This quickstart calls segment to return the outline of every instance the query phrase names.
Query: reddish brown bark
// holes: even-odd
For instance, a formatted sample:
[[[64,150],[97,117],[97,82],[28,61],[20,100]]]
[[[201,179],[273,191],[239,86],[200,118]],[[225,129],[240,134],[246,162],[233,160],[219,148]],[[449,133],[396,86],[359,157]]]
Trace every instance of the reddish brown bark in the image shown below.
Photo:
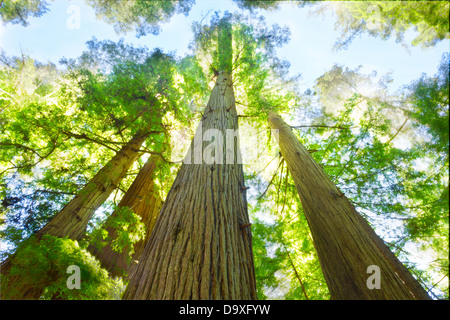
[[[287,124],[277,114],[271,113],[268,119],[271,128],[278,130],[279,142],[280,149],[295,183],[308,224],[310,228],[324,276],[329,288],[332,299],[430,299],[423,288],[378,236],[345,196],[332,182],[324,171],[303,146]],[[370,265],[378,266],[380,271],[380,289],[370,289],[366,282],[371,275],[367,270]]]
[[[162,202],[154,182],[154,172],[158,161],[155,157],[151,156],[139,172],[137,176],[121,200],[118,206],[119,208],[128,207],[141,218],[141,222],[145,224],[145,237],[134,244],[134,253],[131,255],[131,248],[123,248],[122,252],[114,251],[110,242],[116,237],[116,232],[114,228],[110,226],[105,229],[109,236],[104,240],[108,243],[100,248],[94,245],[89,245],[88,250],[94,254],[104,268],[108,270],[113,276],[117,276],[130,275],[131,267],[137,263],[142,253],[144,246],[148,239],[152,231],[158,215],[161,208]],[[116,209],[104,223],[108,226],[108,221],[115,218],[118,213]]]
[[[209,138],[208,129],[215,129],[222,134],[224,143],[220,146],[223,164],[218,163],[206,164],[203,158],[201,163],[197,163],[198,149],[202,154],[208,144],[195,138],[191,146],[189,164],[183,163],[162,208],[154,229],[146,246],[138,266],[127,287],[122,299],[256,299],[256,291],[251,238],[242,165],[236,161],[240,155],[237,143],[226,141],[226,129],[236,130],[238,126],[231,76],[223,71],[218,77],[199,127]],[[225,160],[227,152],[234,151],[234,156],[229,162]]]

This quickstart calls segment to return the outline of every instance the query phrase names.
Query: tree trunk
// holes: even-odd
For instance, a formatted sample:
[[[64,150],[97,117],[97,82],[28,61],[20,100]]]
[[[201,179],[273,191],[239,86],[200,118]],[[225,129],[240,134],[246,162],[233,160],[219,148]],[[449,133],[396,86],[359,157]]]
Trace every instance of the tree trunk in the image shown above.
[[[247,210],[246,193],[237,135],[238,123],[231,78],[228,73],[221,71],[190,148],[164,204],[158,219],[135,272],[124,294],[123,299],[256,299],[256,291],[250,226]],[[214,161],[210,160],[211,150],[214,150]],[[205,141],[210,141],[214,136],[214,142],[206,146]]]
[[[88,223],[94,213],[104,202],[114,190],[125,175],[128,170],[141,154],[138,151],[148,134],[139,134],[134,137],[109,161],[75,197],[38,232],[38,235],[48,234],[58,237],[67,237],[76,240],[80,239],[84,233]]]
[[[107,243],[104,247],[99,248],[93,244],[87,248],[101,263],[102,267],[108,270],[112,276],[117,276],[130,275],[131,267],[136,264],[132,261],[138,261],[152,231],[161,207],[162,203],[154,184],[154,173],[156,166],[156,160],[154,156],[151,156],[139,172],[136,178],[121,200],[118,206],[120,208],[127,207],[140,217],[145,226],[145,237],[134,244],[134,252],[131,256],[130,262],[130,252],[131,248],[126,248],[121,252],[113,251],[111,244],[111,240],[115,238],[116,233],[114,228],[108,225],[108,221],[117,216],[117,211],[114,211],[109,218],[105,221],[106,229],[108,233]]]
[[[95,212],[109,196],[121,180],[125,175],[127,171],[138,157],[140,153],[138,151],[148,134],[139,134],[134,137],[104,166],[80,192],[35,235],[34,241],[38,241],[45,233],[57,237],[67,237],[71,239],[78,240],[82,237],[89,221]],[[8,275],[10,269],[14,263],[14,254],[3,262],[1,268],[2,281],[1,288],[2,298],[11,299],[39,299],[45,287],[45,283],[40,288],[28,287],[19,288],[14,285],[14,279],[10,276],[6,286],[4,280]],[[14,286],[14,290],[10,290],[10,286]]]
[[[301,144],[288,125],[276,114],[270,113],[268,119],[271,128],[279,130],[278,140],[280,149],[295,183],[312,236],[324,276],[329,288],[332,299],[430,299],[426,292],[405,267],[390,250],[348,200],[332,182],[324,171]],[[379,289],[376,284],[379,279]]]

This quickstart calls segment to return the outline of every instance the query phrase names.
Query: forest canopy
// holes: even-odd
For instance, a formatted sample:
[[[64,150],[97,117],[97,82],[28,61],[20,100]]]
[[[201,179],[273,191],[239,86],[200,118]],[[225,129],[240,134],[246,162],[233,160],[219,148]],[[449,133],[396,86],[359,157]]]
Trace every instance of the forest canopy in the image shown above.
[[[200,1],[116,1],[88,0],[75,3],[116,34],[129,38],[111,39],[82,27],[86,38],[79,54],[60,56],[58,62],[35,57],[33,51],[17,54],[2,44],[0,59],[0,229],[2,272],[1,299],[258,299],[307,300],[404,298],[398,291],[381,280],[381,290],[370,290],[368,269],[357,269],[356,262],[340,268],[353,293],[339,292],[329,272],[327,256],[356,257],[366,241],[395,261],[392,274],[405,275],[414,298],[448,299],[449,259],[449,3],[436,1],[222,1],[228,10],[212,9]],[[299,34],[300,27],[320,43],[326,40],[323,29],[308,28],[308,23],[280,19],[285,9],[310,13],[311,21],[320,21],[321,14],[331,19],[335,37],[327,45],[332,58],[312,79],[292,68],[295,62],[280,54]],[[22,1],[6,0],[0,2],[0,14],[5,34],[17,28],[34,28],[35,23],[45,24],[56,6],[53,1],[33,0]],[[366,72],[375,65],[363,65],[360,59],[375,47],[387,58],[396,47],[434,69],[398,76],[395,72]],[[345,238],[353,226],[334,232],[310,217],[329,210],[338,216],[347,209],[356,214],[362,240],[349,249]],[[189,45],[176,51],[161,48],[167,25],[190,37]],[[274,130],[275,113],[294,136],[297,156],[304,149],[304,159],[293,161],[284,147],[283,130]],[[327,177],[318,188],[298,181],[301,163],[315,163],[306,171],[313,176]],[[326,251],[321,243],[334,237],[337,250]],[[350,51],[360,40],[368,46],[367,51]],[[170,24],[181,17],[191,18],[191,25]],[[335,211],[328,209],[325,196],[341,206]],[[308,201],[308,194],[320,204],[317,210]],[[339,52],[349,53],[345,62],[337,59]],[[306,70],[317,61],[301,61]],[[129,37],[145,41],[143,45],[135,45]],[[421,58],[424,51],[433,53],[427,59]],[[237,162],[220,162],[222,156]],[[323,197],[320,190],[334,190]],[[392,85],[395,80],[402,82],[397,89]],[[200,145],[200,163],[195,150]],[[378,291],[386,296],[370,296]],[[298,50],[316,50],[313,46]]]

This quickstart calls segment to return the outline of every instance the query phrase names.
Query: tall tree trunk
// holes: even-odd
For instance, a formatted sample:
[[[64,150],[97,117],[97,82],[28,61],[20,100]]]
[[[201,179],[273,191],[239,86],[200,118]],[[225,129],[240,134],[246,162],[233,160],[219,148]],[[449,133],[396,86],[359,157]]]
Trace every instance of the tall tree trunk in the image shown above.
[[[73,199],[40,230],[38,231],[38,235],[48,234],[58,237],[67,237],[76,240],[80,239],[84,233],[88,223],[94,213],[104,202],[114,190],[125,175],[128,170],[141,154],[137,151],[149,134],[138,134],[131,139],[93,178]]]
[[[148,133],[144,134],[137,134],[119,151],[65,207],[58,213],[40,230],[34,236],[34,241],[39,241],[42,236],[46,234],[58,237],[66,237],[76,240],[80,239],[85,231],[88,223],[94,213],[110,195],[140,154],[138,150],[148,135]],[[14,263],[14,254],[11,257],[2,262],[1,269],[2,280],[1,287],[1,298],[8,299],[39,299],[42,293],[45,288],[45,284],[37,288],[24,285],[23,287],[19,288],[15,285],[14,277],[8,277],[9,271]],[[5,277],[9,278],[7,282],[4,281]],[[21,250],[19,246],[16,250]]]
[[[109,271],[111,275],[116,276],[130,275],[131,268],[135,263],[132,261],[138,261],[153,229],[157,217],[161,208],[162,202],[154,183],[154,172],[157,165],[157,161],[155,157],[151,156],[139,172],[136,178],[121,200],[118,206],[120,208],[127,207],[140,217],[145,226],[145,237],[134,244],[133,248],[127,248],[120,252],[113,250],[111,242],[116,236],[116,230],[107,223],[118,216],[118,210],[114,211],[105,221],[106,229],[108,233],[107,244],[100,248],[93,244],[88,247],[88,250],[95,255],[103,267]],[[130,255],[131,249],[135,251]]]
[[[140,261],[124,293],[123,299],[256,299],[256,287],[253,260],[250,225],[247,210],[246,191],[239,147],[238,122],[231,77],[232,47],[231,24],[225,17],[219,25],[219,65],[221,69],[190,148],[162,208],[154,229],[146,245]],[[213,141],[208,146],[203,141]]]
[[[242,164],[239,162],[240,156],[237,133],[238,123],[231,78],[227,72],[221,72],[218,78],[187,156],[165,201],[158,219],[135,272],[124,294],[123,299],[256,299],[256,290],[251,239]],[[215,140],[208,147],[204,140],[210,141],[214,135]],[[213,149],[215,161],[207,158]]]
[[[279,146],[293,178],[308,222],[324,276],[329,288],[332,299],[430,299],[426,292],[405,267],[390,250],[337,187],[332,182],[322,168],[310,155],[296,137],[289,126],[276,114],[270,113],[268,119],[270,127],[278,130],[279,139]],[[380,281],[380,287],[375,286],[376,280]]]

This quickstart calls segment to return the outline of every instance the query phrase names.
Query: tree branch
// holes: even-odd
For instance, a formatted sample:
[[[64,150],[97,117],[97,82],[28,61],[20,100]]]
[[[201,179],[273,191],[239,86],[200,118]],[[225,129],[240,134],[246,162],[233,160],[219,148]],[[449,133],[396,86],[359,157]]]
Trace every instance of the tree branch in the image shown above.
[[[319,125],[299,125],[295,126],[289,126],[292,128],[327,128],[334,129],[349,130],[355,127],[345,127],[337,126]]]
[[[96,143],[101,145],[115,152],[117,152],[119,151],[115,149],[108,145],[107,144],[107,143],[120,144],[122,143],[112,142],[107,141],[109,142],[102,141],[88,137],[85,133],[81,134],[78,134],[66,131],[62,131],[62,133],[69,137],[78,139],[82,139]]]

